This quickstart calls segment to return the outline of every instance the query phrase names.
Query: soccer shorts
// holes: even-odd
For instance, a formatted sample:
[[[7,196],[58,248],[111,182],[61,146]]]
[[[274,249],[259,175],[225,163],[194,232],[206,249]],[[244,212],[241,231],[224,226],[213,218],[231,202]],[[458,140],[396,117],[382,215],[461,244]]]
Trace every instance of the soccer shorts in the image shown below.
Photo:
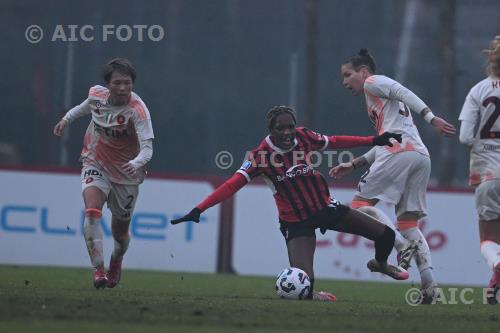
[[[348,212],[350,208],[340,203],[339,201],[332,199],[332,201],[329,205],[310,218],[299,222],[292,222],[280,221],[280,230],[287,242],[294,238],[304,236],[315,237],[315,231],[318,227],[323,234],[328,230],[335,230],[335,226],[343,219]]]
[[[484,181],[475,189],[475,200],[477,212],[480,220],[486,221],[491,220],[500,219],[500,179],[493,179],[491,180]]]
[[[138,185],[131,185],[119,184],[111,182],[109,180],[103,172],[98,168],[91,166],[83,166],[81,174],[82,188],[82,192],[89,187],[94,186],[100,189],[107,196],[107,205],[114,217],[125,220],[130,218],[132,216],[138,195]]]
[[[416,213],[421,218],[426,215],[426,190],[430,175],[431,167],[430,158],[415,151],[407,151],[399,153],[383,155],[377,158],[366,173],[360,179],[356,195],[366,199],[378,199],[395,205],[396,209],[396,216],[400,216],[405,213],[409,212]]]

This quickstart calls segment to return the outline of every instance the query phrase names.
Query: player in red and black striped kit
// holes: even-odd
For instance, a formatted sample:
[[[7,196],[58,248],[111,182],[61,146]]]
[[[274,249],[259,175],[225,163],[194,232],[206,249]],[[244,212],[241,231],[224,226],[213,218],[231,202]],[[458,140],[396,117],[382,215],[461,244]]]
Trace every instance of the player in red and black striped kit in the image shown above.
[[[316,133],[302,127],[296,127],[296,119],[292,109],[285,106],[276,106],[268,112],[267,117],[270,133],[259,146],[248,155],[247,159],[236,173],[185,216],[170,222],[174,224],[187,221],[199,222],[201,212],[230,197],[255,177],[262,176],[273,192],[279,214],[280,228],[286,240],[290,265],[304,270],[310,277],[312,291],[314,279],[313,260],[316,243],[315,229],[320,228],[321,231],[332,230],[360,235],[375,242],[375,259],[370,260],[368,264],[370,270],[384,273],[398,280],[408,279],[408,273],[404,269],[386,264],[394,243],[395,235],[393,230],[368,215],[348,207],[331,198],[326,180],[311,164],[312,152],[330,148],[343,148],[378,145],[392,145],[391,138],[401,141],[401,135],[392,133],[385,133],[376,137],[338,136],[328,136]],[[311,292],[309,298],[321,300],[334,300],[335,296],[326,292]]]

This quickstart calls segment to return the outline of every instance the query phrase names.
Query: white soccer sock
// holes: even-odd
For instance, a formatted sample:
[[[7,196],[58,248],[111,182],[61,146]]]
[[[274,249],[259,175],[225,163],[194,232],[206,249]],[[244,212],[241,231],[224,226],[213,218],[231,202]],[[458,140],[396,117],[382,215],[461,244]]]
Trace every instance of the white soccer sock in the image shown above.
[[[395,231],[395,239],[394,248],[399,252],[407,246],[408,246],[408,242],[400,233],[395,227],[393,223],[389,217],[381,210],[375,207],[371,206],[364,206],[357,209],[364,213],[369,215],[382,223],[386,225]]]
[[[405,238],[410,241],[417,241],[418,245],[418,250],[414,257],[421,276],[421,281],[422,287],[426,287],[431,284],[436,282],[435,281],[432,270],[433,269],[431,256],[430,249],[426,240],[424,236],[418,227],[413,227],[408,229],[400,231]]]
[[[86,214],[84,225],[84,237],[92,266],[96,268],[101,267],[99,268],[104,268],[103,253],[103,238],[102,231],[100,227],[100,217],[93,216],[89,216]]]
[[[481,242],[481,247],[480,245],[481,252],[487,263],[489,268],[492,270],[500,263],[500,245],[495,242],[488,240]]]
[[[128,236],[124,239],[120,240],[119,241],[115,239],[114,242],[114,250],[112,254],[112,258],[119,258],[123,256],[127,250],[129,246],[130,240],[130,235],[126,235]]]
[[[434,284],[435,284],[435,279],[433,275],[433,269],[432,267],[428,267],[421,271],[420,270],[421,281],[421,285],[422,289],[425,289],[429,287]]]

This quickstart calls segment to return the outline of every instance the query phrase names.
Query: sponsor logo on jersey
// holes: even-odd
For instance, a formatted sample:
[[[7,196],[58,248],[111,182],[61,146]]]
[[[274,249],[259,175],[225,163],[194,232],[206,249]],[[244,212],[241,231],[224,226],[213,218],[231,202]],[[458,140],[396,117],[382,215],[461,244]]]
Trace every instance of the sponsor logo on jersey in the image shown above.
[[[500,151],[500,145],[484,144],[483,145],[483,150],[486,151]]]
[[[130,136],[127,130],[128,129],[119,130],[121,129],[114,129],[106,127],[101,126],[94,122],[95,127],[98,132],[103,134],[111,138],[118,139],[126,137]]]
[[[277,177],[277,181],[279,182],[283,181],[288,178],[290,179],[299,176],[308,176],[312,175],[316,172],[315,171],[313,167],[305,164],[299,164],[291,167],[287,170],[285,174],[275,176]]]

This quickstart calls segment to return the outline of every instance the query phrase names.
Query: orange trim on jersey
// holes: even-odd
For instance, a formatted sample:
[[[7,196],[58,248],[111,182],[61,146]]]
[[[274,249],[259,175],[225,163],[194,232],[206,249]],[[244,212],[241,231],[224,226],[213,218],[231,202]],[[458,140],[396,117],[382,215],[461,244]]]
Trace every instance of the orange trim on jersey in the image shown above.
[[[402,231],[417,227],[418,227],[418,221],[416,220],[399,220],[398,219],[397,224],[398,229]]]
[[[109,90],[105,88],[101,87],[97,88],[96,86],[92,87],[91,87],[89,91],[89,96],[97,97],[98,98],[107,99],[109,96]]]
[[[374,82],[375,81],[375,77],[373,76],[368,76],[370,77],[366,78],[365,82],[369,83],[370,84]]]
[[[365,91],[365,95],[366,93],[371,100],[372,98],[374,103],[377,110],[375,111],[382,111],[383,107],[383,103],[382,99],[378,96],[377,96],[366,90]]]
[[[102,216],[102,211],[99,209],[89,208],[85,210],[85,216],[91,218],[100,219]]]
[[[141,120],[143,120],[147,119],[147,115],[144,107],[140,101],[136,100],[131,100],[129,104],[131,108],[138,112],[140,121]]]
[[[367,206],[373,206],[369,201],[361,200],[353,200],[351,203],[351,208],[356,209]]]

